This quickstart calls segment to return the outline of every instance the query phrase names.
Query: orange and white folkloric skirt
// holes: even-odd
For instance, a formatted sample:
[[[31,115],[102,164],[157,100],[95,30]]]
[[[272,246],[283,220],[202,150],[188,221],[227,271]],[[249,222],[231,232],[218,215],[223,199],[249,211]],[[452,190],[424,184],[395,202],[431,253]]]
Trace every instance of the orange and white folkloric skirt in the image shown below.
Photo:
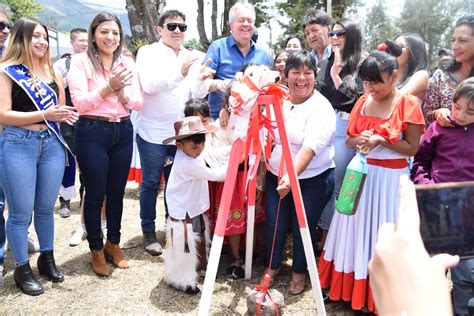
[[[389,168],[370,164],[367,176],[356,213],[350,216],[335,212],[318,266],[319,275],[322,288],[329,288],[329,299],[350,301],[353,310],[360,310],[365,307],[370,311],[376,310],[374,304],[368,278],[368,263],[373,255],[379,226],[385,223],[396,223],[398,211],[399,185],[399,179],[402,174],[408,173],[408,167]]]

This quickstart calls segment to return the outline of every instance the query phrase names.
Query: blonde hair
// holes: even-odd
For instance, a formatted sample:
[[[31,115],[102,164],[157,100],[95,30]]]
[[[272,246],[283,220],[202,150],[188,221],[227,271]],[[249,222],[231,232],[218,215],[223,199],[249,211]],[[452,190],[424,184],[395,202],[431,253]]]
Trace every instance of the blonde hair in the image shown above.
[[[52,68],[50,59],[49,36],[47,28],[44,24],[37,20],[32,18],[21,18],[16,21],[11,32],[6,51],[3,56],[2,61],[3,64],[22,64],[28,67],[31,71],[33,67],[32,39],[35,28],[39,25],[46,30],[48,46],[44,55],[44,56],[39,59],[40,63],[44,68],[44,70],[58,86],[62,86],[61,82],[55,76]]]

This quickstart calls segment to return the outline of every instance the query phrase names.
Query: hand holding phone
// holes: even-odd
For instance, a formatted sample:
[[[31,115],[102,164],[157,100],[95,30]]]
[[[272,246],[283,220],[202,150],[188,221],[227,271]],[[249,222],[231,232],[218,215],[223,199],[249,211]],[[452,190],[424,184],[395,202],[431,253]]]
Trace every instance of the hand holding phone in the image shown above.
[[[413,183],[405,175],[400,177],[400,200],[397,224],[387,223],[380,226],[374,255],[369,264],[369,277],[375,304],[380,315],[450,315],[452,310],[448,282],[445,273],[447,268],[453,267],[459,262],[459,257],[442,254],[430,257],[423,245],[420,233],[420,220],[417,209],[415,190]]]

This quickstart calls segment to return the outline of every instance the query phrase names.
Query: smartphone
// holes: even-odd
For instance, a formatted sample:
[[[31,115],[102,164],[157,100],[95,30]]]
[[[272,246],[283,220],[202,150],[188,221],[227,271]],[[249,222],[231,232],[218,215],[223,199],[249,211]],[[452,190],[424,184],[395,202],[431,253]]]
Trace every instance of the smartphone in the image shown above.
[[[447,253],[454,255],[458,255],[462,258],[474,258],[474,181],[469,182],[449,183],[445,183],[425,185],[416,185],[416,192],[421,221],[420,228],[423,241],[426,248],[430,254]]]

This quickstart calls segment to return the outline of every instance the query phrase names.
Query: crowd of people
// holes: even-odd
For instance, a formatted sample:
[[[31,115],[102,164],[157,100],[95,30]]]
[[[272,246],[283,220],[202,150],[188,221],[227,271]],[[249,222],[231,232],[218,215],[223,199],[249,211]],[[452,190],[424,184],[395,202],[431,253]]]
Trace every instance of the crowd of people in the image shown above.
[[[44,293],[43,285],[33,273],[28,257],[29,229],[32,220],[39,243],[38,273],[54,283],[65,279],[54,259],[54,207],[59,195],[59,216],[70,217],[70,201],[75,195],[74,180],[77,171],[80,180],[81,222],[70,240],[71,247],[88,238],[93,272],[105,278],[111,274],[106,258],[121,270],[130,267],[120,248],[124,192],[133,159],[140,162],[141,176],[139,209],[144,250],[154,257],[165,253],[165,282],[171,287],[193,295],[199,292],[199,277],[205,277],[207,252],[219,211],[226,172],[237,127],[229,123],[235,120],[230,97],[238,73],[251,77],[253,67],[273,68],[279,75],[277,81],[288,89],[289,99],[283,102],[284,117],[312,243],[319,260],[318,269],[321,285],[330,300],[350,302],[353,311],[391,313],[432,310],[420,294],[419,304],[402,290],[413,291],[418,282],[429,282],[430,272],[415,274],[404,256],[397,256],[392,247],[405,246],[428,266],[434,265],[422,245],[417,226],[416,206],[412,206],[412,185],[405,176],[411,174],[415,184],[474,181],[474,135],[474,14],[458,18],[452,36],[452,63],[428,74],[427,44],[418,34],[403,33],[380,44],[377,51],[363,52],[361,25],[347,17],[334,21],[326,12],[310,8],[302,18],[304,38],[290,34],[272,60],[269,53],[254,42],[255,8],[250,4],[236,3],[229,11],[230,35],[212,42],[204,57],[183,47],[187,17],[178,10],[165,10],[158,20],[159,41],[139,48],[135,61],[127,53],[121,22],[113,13],[96,14],[88,29],[72,29],[70,38],[74,52],[51,65],[48,29],[34,18],[21,18],[11,25],[5,12],[0,11],[0,124],[4,127],[0,139],[0,285],[5,277],[6,239],[13,258],[15,284],[28,296]],[[228,277],[243,278],[242,242],[247,225],[256,225],[256,248],[264,257],[271,279],[277,278],[284,258],[286,239],[291,234],[293,246],[289,293],[297,295],[305,291],[308,267],[289,177],[282,163],[283,148],[276,132],[268,161],[260,164],[257,182],[257,215],[254,223],[247,223],[246,158],[241,158],[225,232],[229,250]],[[451,257],[433,269],[434,290],[447,299],[439,302],[441,310],[452,312],[443,270],[452,268],[454,314],[467,315],[467,302],[474,294],[471,287],[473,259],[461,260]],[[365,155],[369,169],[354,216],[335,212],[347,165],[358,152]],[[412,272],[414,285],[403,281],[396,295],[407,304],[394,304],[384,288],[384,278],[393,279],[384,255],[409,276]],[[157,199],[163,181],[167,249],[163,249],[156,235]],[[413,238],[414,246],[407,246],[403,233]],[[8,206],[8,218],[5,222],[2,209]]]

